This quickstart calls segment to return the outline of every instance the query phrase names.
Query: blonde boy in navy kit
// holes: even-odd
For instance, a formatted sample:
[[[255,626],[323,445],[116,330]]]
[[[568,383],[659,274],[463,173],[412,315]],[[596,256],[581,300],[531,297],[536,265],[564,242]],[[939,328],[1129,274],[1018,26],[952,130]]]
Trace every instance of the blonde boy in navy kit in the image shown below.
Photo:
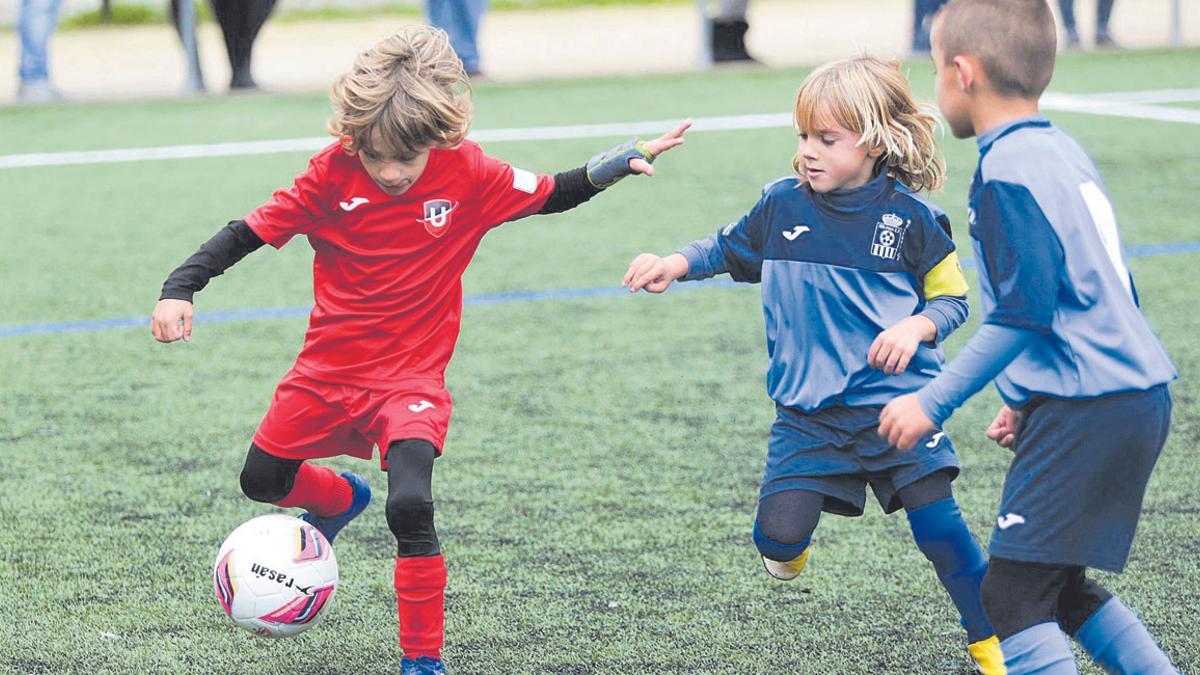
[[[665,292],[673,282],[699,280],[726,273],[734,280],[761,284],[768,353],[767,390],[777,406],[752,537],[769,575],[787,582],[805,569],[821,514],[863,515],[868,485],[886,514],[905,509],[914,543],[928,559],[960,615],[970,657],[981,674],[1005,675],[998,641],[982,607],[980,589],[987,563],[953,496],[951,484],[960,470],[950,437],[936,430],[926,433],[917,452],[901,452],[874,433],[881,406],[899,394],[915,391],[936,376],[945,360],[939,344],[967,319],[966,286],[945,212],[917,193],[940,188],[946,170],[935,140],[936,118],[915,100],[898,63],[865,56],[826,64],[807,76],[796,97],[794,116],[799,143],[790,175],[767,185],[759,202],[740,220],[665,257],[646,252],[632,260],[623,281],[632,291]]]
[[[1140,311],[1136,290],[1121,248],[1115,216],[1097,169],[1079,144],[1038,114],[1038,99],[1050,81],[1055,58],[1056,27],[1046,0],[953,0],[938,14],[932,37],[939,106],[956,138],[978,137],[980,162],[971,187],[969,221],[979,271],[983,325],[946,369],[916,393],[901,396],[884,407],[879,432],[898,448],[910,448],[931,429],[939,427],[959,405],[993,379],[1006,404],[989,427],[987,436],[1014,451],[989,549],[989,567],[982,586],[983,604],[1000,640],[1009,674],[1073,675],[1078,670],[1066,635],[1071,635],[1107,673],[1154,675],[1178,672],[1133,612],[1085,574],[1089,566],[1120,573],[1127,561],[1147,483],[1168,432],[1172,404],[1166,385],[1178,375]]]

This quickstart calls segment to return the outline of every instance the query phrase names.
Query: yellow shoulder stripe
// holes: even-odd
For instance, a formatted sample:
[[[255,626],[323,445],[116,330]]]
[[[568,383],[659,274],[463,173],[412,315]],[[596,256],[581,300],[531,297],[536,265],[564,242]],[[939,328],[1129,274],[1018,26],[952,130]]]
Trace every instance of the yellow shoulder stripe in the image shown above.
[[[926,300],[942,296],[959,296],[966,295],[969,287],[966,281],[956,252],[952,251],[927,273],[923,280],[924,294]]]

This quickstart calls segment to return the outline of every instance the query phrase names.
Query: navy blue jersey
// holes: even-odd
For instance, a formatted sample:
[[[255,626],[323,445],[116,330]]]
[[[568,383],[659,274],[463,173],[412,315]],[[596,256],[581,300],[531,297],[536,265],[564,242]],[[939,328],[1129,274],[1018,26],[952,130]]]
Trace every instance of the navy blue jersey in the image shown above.
[[[965,295],[966,289],[945,212],[884,174],[858,189],[821,194],[812,191],[792,176],[767,185],[759,202],[745,216],[707,239],[695,241],[679,251],[689,260],[688,281],[728,272],[737,281],[761,282],[769,362],[767,392],[778,404],[810,412],[832,405],[857,406],[882,405],[899,395],[917,390],[938,373],[945,357],[937,344],[921,344],[903,375],[889,376],[867,364],[870,346],[880,332],[925,309],[930,299]],[[959,300],[962,314],[943,331],[945,322],[930,316],[939,327],[939,341],[965,318],[965,300]]]
[[[995,380],[1004,400],[1018,406],[1038,394],[1067,398],[1094,397],[1123,391],[1146,390],[1177,377],[1174,366],[1138,308],[1136,291],[1121,245],[1114,214],[1097,169],[1080,145],[1042,116],[1031,116],[1002,125],[978,137],[980,163],[971,187],[969,221],[978,267],[984,322],[1029,329],[1037,333]]]

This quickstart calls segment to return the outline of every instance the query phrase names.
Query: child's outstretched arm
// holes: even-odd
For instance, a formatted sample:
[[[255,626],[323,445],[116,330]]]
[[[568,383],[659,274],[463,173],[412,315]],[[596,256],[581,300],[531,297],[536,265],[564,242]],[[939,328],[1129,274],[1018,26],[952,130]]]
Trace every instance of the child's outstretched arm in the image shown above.
[[[943,424],[946,419],[969,398],[991,381],[1036,338],[1038,331],[999,324],[985,323],[968,341],[945,370],[918,392],[898,397],[887,404],[881,413],[879,433],[900,450],[910,449],[920,437]],[[996,427],[997,441],[1003,441],[1007,433],[1001,434],[1011,419],[997,420],[991,425]]]
[[[190,341],[193,317],[193,295],[204,288],[213,277],[218,276],[248,254],[265,244],[242,219],[231,222],[204,244],[180,266],[170,274],[163,286],[160,298],[153,311],[150,328],[153,336],[160,342],[169,343],[182,339],[186,342]]]
[[[664,257],[649,253],[644,253],[637,256],[631,263],[623,278],[622,285],[634,293],[642,289],[652,293],[664,293],[674,281],[687,275],[689,268],[688,260],[681,253],[674,253]]]
[[[658,156],[684,143],[684,134],[692,124],[690,119],[684,121],[674,129],[653,140],[644,142],[633,139],[595,156],[584,166],[554,175],[554,189],[537,213],[543,215],[565,211],[580,205],[627,176],[638,174],[653,176],[654,172],[652,163]]]
[[[609,187],[628,175],[635,174],[654,175],[652,163],[657,156],[684,143],[684,134],[691,125],[691,120],[687,119],[671,131],[664,134],[658,138],[647,142],[632,140],[594,157],[587,163],[587,173],[589,181],[598,188],[603,189]]]
[[[639,254],[630,264],[621,283],[632,292],[643,290],[654,293],[662,293],[676,280],[696,281],[727,273],[736,281],[755,283],[761,281],[764,227],[770,221],[771,197],[764,190],[764,195],[750,211],[737,221],[723,227],[714,235],[691,242],[674,253],[664,256],[648,253]]]

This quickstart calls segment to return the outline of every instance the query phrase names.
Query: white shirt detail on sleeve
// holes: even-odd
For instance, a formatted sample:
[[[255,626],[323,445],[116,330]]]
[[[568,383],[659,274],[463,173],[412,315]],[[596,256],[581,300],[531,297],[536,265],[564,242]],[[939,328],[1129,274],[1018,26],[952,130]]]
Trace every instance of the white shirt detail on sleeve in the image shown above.
[[[521,169],[513,167],[513,188],[520,191],[530,194],[535,193],[537,186],[537,176],[531,172]]]

